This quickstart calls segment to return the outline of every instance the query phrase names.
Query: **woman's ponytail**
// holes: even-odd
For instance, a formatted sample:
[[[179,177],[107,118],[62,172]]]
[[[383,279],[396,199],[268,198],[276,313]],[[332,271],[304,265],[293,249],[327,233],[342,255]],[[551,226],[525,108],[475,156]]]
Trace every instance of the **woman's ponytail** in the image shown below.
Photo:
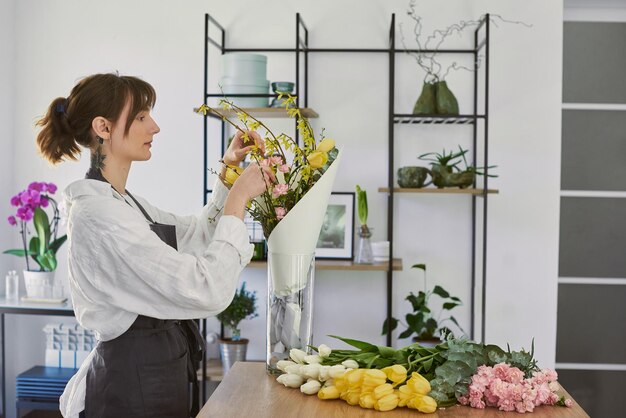
[[[81,150],[78,144],[75,140],[75,136],[70,125],[68,117],[68,99],[60,97],[52,101],[45,116],[37,122],[37,126],[43,127],[38,135],[36,140],[39,151],[43,157],[53,164],[57,164],[67,158],[77,160]]]

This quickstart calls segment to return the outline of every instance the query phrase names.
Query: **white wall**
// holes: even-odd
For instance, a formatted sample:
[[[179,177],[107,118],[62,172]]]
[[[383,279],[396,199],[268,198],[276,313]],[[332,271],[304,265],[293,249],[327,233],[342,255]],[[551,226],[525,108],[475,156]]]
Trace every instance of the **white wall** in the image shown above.
[[[202,101],[204,12],[210,12],[227,30],[227,46],[293,47],[296,11],[301,13],[310,31],[309,40],[312,47],[385,48],[392,12],[399,22],[406,21],[407,1],[307,1],[293,2],[244,0],[236,2],[181,1],[174,10],[168,1],[135,1],[23,0],[16,4],[15,140],[2,138],[2,148],[15,146],[12,188],[1,188],[0,202],[6,202],[12,191],[37,178],[56,182],[62,187],[85,174],[88,159],[51,168],[36,155],[33,123],[54,97],[67,95],[76,80],[91,73],[118,70],[124,74],[139,75],[153,84],[159,96],[154,114],[161,127],[149,164],[136,164],[127,186],[162,208],[180,213],[194,213],[202,204],[202,119],[190,111]],[[501,193],[489,199],[488,315],[486,332],[488,342],[529,347],[532,337],[541,366],[553,366],[555,346],[560,150],[562,1],[519,1],[473,0],[428,1],[418,8],[430,30],[460,20],[477,18],[486,11],[533,24],[532,28],[503,24],[492,28],[490,158],[500,177],[490,182]],[[313,123],[344,146],[347,150],[334,190],[353,191],[356,182],[369,191],[371,224],[375,229],[375,240],[386,236],[386,196],[376,191],[387,182],[387,58],[383,55],[310,55],[309,102],[322,116]],[[396,251],[407,267],[420,261],[429,264],[429,284],[439,283],[467,303],[455,316],[469,330],[470,199],[463,196],[396,196]],[[385,274],[373,273],[318,271],[316,275],[315,343],[333,343],[324,335],[335,334],[384,343],[380,330],[385,313]],[[419,153],[470,144],[471,127],[414,127],[396,127],[397,165],[415,164]],[[20,318],[15,324],[22,331],[9,354],[18,357],[8,382],[15,373],[42,359],[43,339],[38,320]],[[412,59],[399,55],[397,65],[396,110],[409,113],[419,92],[421,77]],[[404,295],[421,287],[417,273],[407,268],[394,276],[394,314],[403,316],[408,307]],[[249,358],[264,358],[264,303],[260,303],[260,317],[242,324],[242,332],[252,340]],[[269,55],[268,79],[293,79],[293,61],[282,53]],[[467,72],[455,72],[449,78],[449,85],[457,93],[463,111],[471,101]],[[242,276],[264,301],[265,272],[248,270]],[[451,46],[469,46],[470,36],[452,40]],[[273,122],[279,129],[289,129],[292,124]],[[214,151],[208,158],[214,165],[219,157]],[[210,81],[215,88],[218,76],[213,71]],[[66,265],[60,266],[59,275],[66,275]],[[28,346],[26,353],[15,348]]]

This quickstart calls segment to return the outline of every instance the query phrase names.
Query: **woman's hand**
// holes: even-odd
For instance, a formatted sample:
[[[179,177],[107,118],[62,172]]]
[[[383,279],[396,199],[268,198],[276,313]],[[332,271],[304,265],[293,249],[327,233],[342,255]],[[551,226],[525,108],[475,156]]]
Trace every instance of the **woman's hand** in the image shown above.
[[[244,136],[244,132],[239,130],[238,130],[235,135],[224,155],[223,158],[224,163],[237,166],[243,161],[248,153],[250,153],[255,146],[259,148],[261,154],[265,154],[265,147],[264,142],[260,135],[255,131],[247,131],[247,142]]]
[[[245,208],[249,200],[263,193],[276,182],[275,176],[270,167],[261,167],[256,163],[252,163],[245,169],[237,179],[231,188],[225,203],[224,210],[224,215],[233,215],[243,219]]]

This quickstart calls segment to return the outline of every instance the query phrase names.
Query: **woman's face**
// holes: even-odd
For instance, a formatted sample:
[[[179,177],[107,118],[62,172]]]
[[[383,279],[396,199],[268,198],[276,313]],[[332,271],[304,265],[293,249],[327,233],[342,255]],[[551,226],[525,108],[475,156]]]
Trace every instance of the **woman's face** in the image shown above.
[[[124,137],[124,130],[130,109],[130,103],[127,103],[119,119],[113,128],[111,136],[112,142],[112,153],[117,157],[133,161],[145,161],[151,159],[151,144],[153,140],[153,136],[161,130],[150,114],[150,109],[144,110],[138,113],[132,122],[129,129],[128,134]]]

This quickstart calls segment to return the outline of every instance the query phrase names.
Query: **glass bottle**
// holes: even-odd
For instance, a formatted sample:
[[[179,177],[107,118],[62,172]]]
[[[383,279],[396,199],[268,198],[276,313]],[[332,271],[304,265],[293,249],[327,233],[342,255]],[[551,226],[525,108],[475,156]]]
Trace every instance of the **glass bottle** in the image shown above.
[[[362,264],[373,264],[373,256],[370,239],[372,235],[372,229],[367,227],[367,225],[362,225],[360,229],[358,234],[359,238],[357,245],[357,250],[355,259],[355,263]]]
[[[12,301],[17,301],[19,297],[19,278],[17,275],[16,271],[12,270],[13,271],[9,271],[6,277],[5,290],[6,299]]]

